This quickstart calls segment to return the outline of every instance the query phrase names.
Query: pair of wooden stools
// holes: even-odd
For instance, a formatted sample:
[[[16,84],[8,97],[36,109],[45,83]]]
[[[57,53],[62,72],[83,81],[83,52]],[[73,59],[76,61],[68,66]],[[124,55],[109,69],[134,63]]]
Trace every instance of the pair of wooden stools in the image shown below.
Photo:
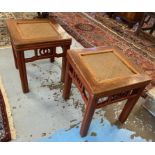
[[[94,113],[95,109],[100,108],[104,106],[109,104],[127,99],[127,101],[119,118],[120,122],[124,122],[127,118],[133,107],[139,98],[145,87],[150,82],[150,78],[146,75],[140,71],[131,63],[127,59],[117,48],[113,47],[100,47],[87,49],[77,50],[69,50],[71,43],[71,39],[61,27],[52,20],[8,20],[7,24],[10,34],[15,64],[15,65],[19,70],[23,92],[25,93],[29,92],[25,63],[34,61],[40,59],[50,58],[53,63],[55,57],[62,57],[62,67],[61,80],[64,81],[64,88],[63,95],[64,99],[68,99],[69,97],[72,82],[76,85],[80,92],[83,99],[86,104],[85,112],[80,132],[81,136],[86,136]],[[34,50],[34,57],[28,58],[24,57],[24,50]],[[63,50],[62,54],[58,54],[55,48],[60,46]]]

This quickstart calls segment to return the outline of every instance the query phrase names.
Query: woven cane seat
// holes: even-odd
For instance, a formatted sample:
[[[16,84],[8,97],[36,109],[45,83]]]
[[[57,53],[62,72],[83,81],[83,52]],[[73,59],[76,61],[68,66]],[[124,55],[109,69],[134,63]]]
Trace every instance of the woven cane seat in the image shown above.
[[[15,48],[21,49],[21,45],[23,47],[24,45],[24,50],[27,50],[32,49],[32,46],[36,46],[38,47],[42,46],[43,48],[48,46],[49,45],[61,45],[67,44],[70,42],[71,42],[70,36],[62,29],[60,25],[59,25],[53,20],[38,19],[22,20],[17,20],[9,19],[8,21],[7,19],[7,24],[10,35],[15,46]],[[44,43],[49,44],[47,45]]]
[[[99,82],[103,80],[110,79],[118,77],[128,76],[134,74],[135,74],[133,70],[127,66],[124,61],[120,59],[117,55],[113,53],[113,51],[106,52],[100,51],[97,52],[99,53],[80,54],[81,60],[82,58],[83,63],[92,75],[93,76],[95,80]]]
[[[48,22],[40,23],[42,22],[37,22],[35,23],[18,23],[18,27],[20,34],[23,40],[24,39],[30,39],[43,38],[54,37],[58,36],[58,34],[51,24]]]
[[[96,48],[78,49],[73,49],[69,51],[68,52],[68,58],[71,62],[75,68],[75,69],[80,76],[82,81],[88,86],[90,90],[96,93],[100,93],[102,94],[107,91],[116,90],[119,88],[123,88],[127,86],[134,85],[143,81],[147,80],[148,78],[140,68],[139,68],[135,65],[123,54],[121,52],[117,47],[94,47]],[[72,72],[72,69],[69,70]],[[74,75],[75,77],[76,79],[76,75]]]

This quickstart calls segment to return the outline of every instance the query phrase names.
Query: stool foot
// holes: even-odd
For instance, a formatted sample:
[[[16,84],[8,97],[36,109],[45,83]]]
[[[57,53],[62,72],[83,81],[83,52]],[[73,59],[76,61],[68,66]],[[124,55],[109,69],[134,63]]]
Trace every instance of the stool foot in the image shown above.
[[[143,91],[145,87],[141,87],[143,88],[139,88],[138,92],[136,97],[128,99],[128,100],[123,109],[119,117],[119,121],[122,123],[124,123],[128,117],[131,111],[138,100],[141,95],[141,94]]]
[[[80,132],[81,137],[85,137],[86,136],[91,122],[95,109],[96,100],[94,96],[91,96],[89,99],[88,104],[87,104],[84,116],[81,127]]]
[[[23,93],[28,93],[29,91],[29,89],[25,89],[24,91],[23,89]]]
[[[122,123],[124,123],[126,120],[131,111],[136,103],[138,99],[129,99],[125,105],[122,112],[119,117],[119,121]]]
[[[53,58],[50,58],[50,62],[53,63],[55,60],[54,56]]]

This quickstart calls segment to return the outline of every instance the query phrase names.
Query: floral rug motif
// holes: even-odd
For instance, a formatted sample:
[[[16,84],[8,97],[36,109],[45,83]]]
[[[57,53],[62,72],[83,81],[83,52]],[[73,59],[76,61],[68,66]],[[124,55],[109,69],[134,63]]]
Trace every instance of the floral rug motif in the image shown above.
[[[119,47],[126,56],[132,61],[139,66],[152,78],[152,82],[151,83],[147,88],[148,89],[152,88],[155,84],[155,59],[153,59],[146,53],[141,49],[136,47],[137,46],[138,47],[137,42],[136,40],[135,42],[136,46],[133,45],[133,43],[128,41],[120,36],[118,33],[112,30],[108,27],[96,21],[90,16],[88,14],[82,13],[52,13],[51,12],[50,17],[55,19],[60,25],[78,41],[85,47],[104,46],[115,46]],[[93,29],[92,31],[86,31],[86,25],[89,25],[89,29],[91,24]],[[79,24],[84,26],[78,27]],[[80,27],[85,27],[84,30]],[[128,36],[124,37],[127,38],[127,37]]]

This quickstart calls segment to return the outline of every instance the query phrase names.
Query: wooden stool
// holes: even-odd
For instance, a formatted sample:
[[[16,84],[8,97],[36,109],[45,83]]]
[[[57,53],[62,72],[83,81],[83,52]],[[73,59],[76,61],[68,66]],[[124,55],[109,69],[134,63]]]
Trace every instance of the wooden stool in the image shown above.
[[[70,47],[71,43],[71,39],[67,33],[57,24],[52,20],[16,20],[10,19],[12,20],[7,20],[7,24],[10,35],[13,52],[15,64],[16,68],[20,70],[19,71],[23,92],[25,93],[29,92],[27,76],[25,63],[34,61],[36,60],[50,58],[52,63],[53,62],[55,57],[62,57],[62,69],[61,78],[62,82],[64,80],[64,76],[66,63],[66,53],[67,51]],[[34,50],[34,56],[30,58],[25,58],[24,55],[24,51],[26,51],[27,50]],[[56,53],[56,47],[62,47],[63,51],[62,53]]]
[[[71,86],[72,81],[76,85],[80,92],[83,99],[86,104],[86,108],[80,132],[81,136],[86,136],[95,110],[96,109],[112,103],[121,101],[127,99],[127,103],[126,103],[122,112],[119,118],[120,122],[124,122],[127,118],[133,107],[139,98],[145,87],[150,82],[150,78],[146,75],[140,71],[131,63],[127,59],[116,47],[96,47],[98,48],[93,48],[78,50],[69,50],[67,53],[67,62],[64,87],[63,95],[64,99],[68,99],[69,97]]]

